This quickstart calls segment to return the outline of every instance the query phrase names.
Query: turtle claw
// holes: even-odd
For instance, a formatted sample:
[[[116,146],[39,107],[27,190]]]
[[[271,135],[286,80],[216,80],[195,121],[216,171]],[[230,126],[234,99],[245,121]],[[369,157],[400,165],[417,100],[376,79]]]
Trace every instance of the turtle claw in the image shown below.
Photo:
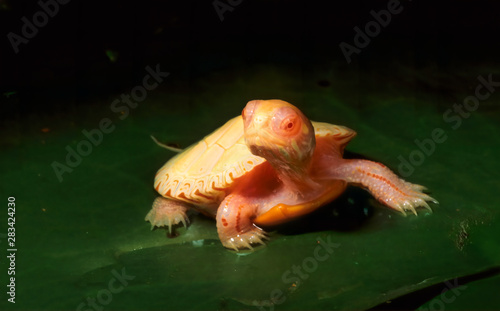
[[[407,210],[409,210],[416,216],[418,216],[417,212],[415,208],[412,204],[408,204]]]
[[[426,201],[422,200],[421,199],[420,206],[421,206],[425,208],[432,213],[432,209],[431,208],[427,203]]]
[[[186,216],[182,218],[181,221],[185,229],[186,228],[187,230],[187,224],[189,224],[189,218],[185,215],[183,216]]]
[[[410,192],[405,194],[405,195],[398,198],[393,198],[393,199],[383,203],[387,204],[390,207],[400,212],[406,217],[406,211],[409,211],[418,217],[417,208],[422,207],[432,213],[432,209],[427,202],[428,201],[435,203],[438,201],[434,199],[426,194],[420,192],[410,191]]]
[[[162,197],[155,198],[155,200],[151,209],[147,215],[146,214],[145,220],[151,222],[151,231],[156,227],[168,227],[169,233],[170,235],[172,232],[172,227],[180,223],[186,228],[189,223],[189,219],[186,214],[187,208],[184,203],[166,199]]]
[[[432,197],[428,196],[428,201],[430,201],[436,204],[439,204],[439,202],[435,199]]]
[[[411,189],[416,192],[423,192],[428,190],[428,188],[422,185],[417,184],[413,184],[409,182],[405,181],[404,180],[404,184],[408,186]]]
[[[256,232],[256,236],[254,237],[255,239],[255,243],[258,243],[264,245],[265,243],[265,242],[261,240],[265,239],[263,240],[269,240],[269,238],[265,232],[266,231],[262,231],[260,232]]]
[[[263,240],[269,239],[263,230],[254,226],[250,231],[245,232],[234,237],[229,238],[222,242],[223,246],[227,248],[232,249],[238,252],[244,249],[248,249],[253,252],[254,248],[252,245],[256,246],[257,245],[265,245],[265,242]]]
[[[187,229],[187,224],[189,224],[189,219],[186,215],[186,214],[182,212],[179,212],[177,213],[170,216],[172,217],[168,217],[168,224],[166,224],[168,226],[169,234],[173,233],[172,232],[172,228],[173,226],[178,224],[181,223],[183,224],[183,227]],[[159,227],[162,225],[157,225],[155,225]],[[163,224],[164,227],[166,225],[164,224]],[[154,227],[153,224],[152,227]]]
[[[382,203],[395,210],[401,212],[403,216],[407,216],[406,212],[410,212],[417,216],[417,208],[421,207],[432,213],[432,209],[427,202],[432,202],[437,204],[438,201],[426,194],[420,191],[414,189],[422,189],[425,187],[418,185],[414,185],[408,182],[404,182],[399,185],[399,191],[394,191],[389,193],[390,197],[385,199],[383,198],[379,199],[381,203]]]
[[[404,217],[408,216],[406,212],[409,211],[413,213],[414,215],[418,215],[417,214],[415,207],[412,203],[408,201],[404,201],[404,202],[398,204],[393,208],[395,209],[400,212],[401,212]]]

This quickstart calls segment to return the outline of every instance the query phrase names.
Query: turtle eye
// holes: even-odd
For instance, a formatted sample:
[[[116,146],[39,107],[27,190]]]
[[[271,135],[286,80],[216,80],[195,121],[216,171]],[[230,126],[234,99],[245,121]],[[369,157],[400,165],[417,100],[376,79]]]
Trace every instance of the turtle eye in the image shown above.
[[[285,119],[281,122],[280,129],[287,132],[293,131],[295,127],[297,122],[296,122],[295,118],[292,118],[290,117]]]
[[[300,116],[292,109],[285,107],[276,112],[273,124],[274,130],[280,134],[285,135],[293,135],[297,134],[300,130],[302,123]]]

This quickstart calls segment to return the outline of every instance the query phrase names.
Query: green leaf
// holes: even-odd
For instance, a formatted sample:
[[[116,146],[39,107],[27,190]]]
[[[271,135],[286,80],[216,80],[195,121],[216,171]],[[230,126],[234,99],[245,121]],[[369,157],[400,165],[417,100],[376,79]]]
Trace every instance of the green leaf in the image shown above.
[[[335,98],[325,103],[329,95],[311,94],[299,101],[300,94],[289,94],[285,79],[282,86],[276,85],[275,96],[302,103],[313,120],[342,123],[357,130],[358,136],[347,149],[380,161],[397,171],[400,164],[399,156],[408,159],[420,149],[413,141],[429,139],[434,128],[442,128],[447,136],[447,141],[435,145],[432,153],[425,156],[406,180],[427,186],[440,205],[433,205],[434,213],[420,211],[419,216],[404,217],[379,205],[362,191],[350,188],[344,197],[311,215],[274,231],[267,245],[250,254],[239,255],[223,248],[218,240],[214,221],[199,215],[192,215],[189,229],[176,229],[177,237],[168,237],[165,230],[151,230],[144,218],[156,195],[152,185],[155,172],[174,153],[156,146],[150,139],[151,133],[161,141],[185,147],[207,134],[242,109],[244,102],[221,101],[215,94],[222,94],[223,89],[214,89],[184,107],[171,104],[184,102],[183,97],[175,94],[142,103],[123,120],[109,110],[109,103],[102,104],[86,118],[76,119],[76,127],[68,121],[36,120],[21,131],[4,131],[0,161],[4,207],[8,196],[16,197],[16,242],[19,250],[16,265],[16,309],[59,310],[87,308],[89,297],[108,310],[312,310],[342,310],[367,309],[431,286],[500,266],[498,189],[499,151],[498,139],[492,133],[498,132],[498,124],[477,112],[455,131],[429,106],[410,111],[405,97],[372,107],[359,107],[356,111]],[[87,139],[81,131],[99,128],[100,119],[109,117],[116,128],[85,156],[59,181],[52,166],[55,161],[66,166],[67,148],[78,149]],[[477,300],[483,290],[494,296],[492,284],[499,282],[498,277],[468,284],[456,301]],[[487,309],[496,306],[488,301],[477,306],[463,303],[464,308]],[[118,280],[116,274],[124,272],[132,278],[125,283]],[[235,93],[243,92],[247,85],[235,85]],[[2,302],[1,310],[14,309],[13,305]],[[6,258],[0,263],[2,271],[7,271]],[[48,126],[52,129],[48,133],[39,130]],[[7,232],[4,220],[0,232]],[[479,138],[477,133],[490,133]]]

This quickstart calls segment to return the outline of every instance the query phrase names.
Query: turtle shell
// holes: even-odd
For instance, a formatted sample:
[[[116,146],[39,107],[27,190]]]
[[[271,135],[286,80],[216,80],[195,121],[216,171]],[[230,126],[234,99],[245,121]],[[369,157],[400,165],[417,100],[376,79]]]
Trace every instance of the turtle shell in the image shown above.
[[[159,194],[165,197],[185,201],[199,206],[216,205],[220,203],[226,195],[226,191],[234,182],[238,178],[253,170],[257,166],[266,161],[264,158],[252,154],[245,142],[242,116],[238,116],[230,120],[221,127],[197,143],[189,147],[179,154],[172,158],[162,167],[158,171],[153,185]],[[354,136],[355,132],[345,127],[319,122],[313,122],[317,139],[333,139],[341,152],[350,139]]]
[[[171,159],[158,171],[155,178],[154,187],[162,196],[176,199],[199,205],[208,205],[218,203],[224,198],[225,192],[233,183],[235,179],[244,175],[266,160],[258,156],[253,155],[245,144],[242,116],[238,116],[230,120],[221,127],[197,143],[189,147],[184,151]]]

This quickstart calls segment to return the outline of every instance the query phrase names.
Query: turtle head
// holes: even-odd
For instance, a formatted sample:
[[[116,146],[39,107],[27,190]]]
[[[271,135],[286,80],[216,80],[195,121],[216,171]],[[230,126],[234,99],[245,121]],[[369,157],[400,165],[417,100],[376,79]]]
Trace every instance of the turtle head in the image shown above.
[[[246,107],[242,110],[242,115],[244,122],[245,140],[247,145],[253,154],[265,158],[280,174],[293,175],[298,178],[304,177],[307,171],[315,146],[315,134],[314,129],[311,123],[303,113],[296,107],[284,101],[278,100],[254,100],[247,103]]]

